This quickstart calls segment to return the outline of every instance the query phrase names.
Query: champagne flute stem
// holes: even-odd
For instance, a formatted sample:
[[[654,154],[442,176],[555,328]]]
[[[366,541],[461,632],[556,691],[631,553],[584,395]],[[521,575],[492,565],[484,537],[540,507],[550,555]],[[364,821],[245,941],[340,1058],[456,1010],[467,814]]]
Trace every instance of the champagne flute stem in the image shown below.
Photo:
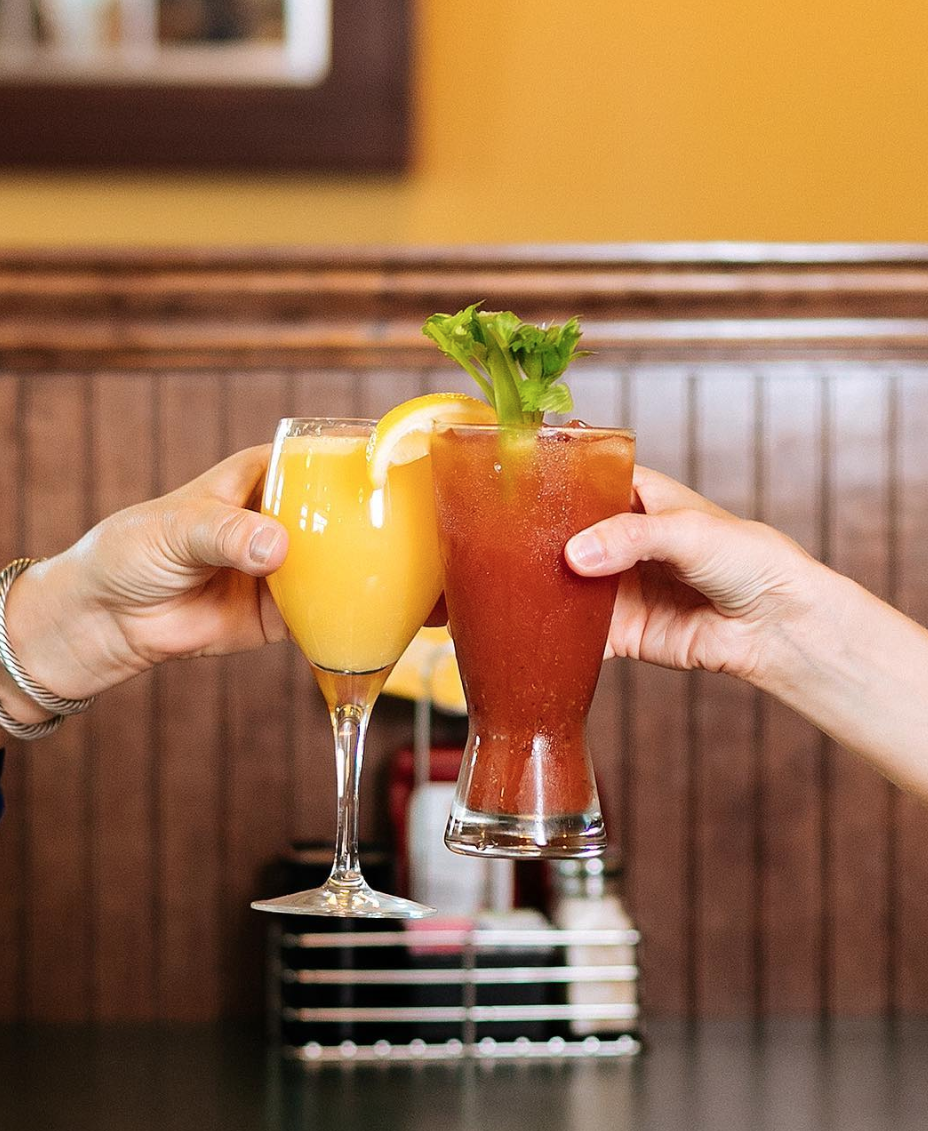
[[[335,740],[337,791],[337,823],[335,856],[330,882],[348,886],[359,886],[364,883],[358,856],[359,829],[358,825],[360,776],[363,762],[364,742],[371,711],[354,704],[341,704],[332,711],[332,721]]]

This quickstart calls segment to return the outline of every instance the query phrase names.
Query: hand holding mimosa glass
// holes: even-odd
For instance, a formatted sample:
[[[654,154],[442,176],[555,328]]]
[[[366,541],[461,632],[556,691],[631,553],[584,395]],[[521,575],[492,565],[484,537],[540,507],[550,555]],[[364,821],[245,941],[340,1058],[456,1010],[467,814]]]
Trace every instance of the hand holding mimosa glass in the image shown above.
[[[332,874],[320,889],[254,903],[256,909],[293,913],[369,917],[421,917],[433,909],[368,888],[358,862],[358,785],[369,713],[390,671],[426,618],[444,586],[468,707],[470,732],[445,843],[465,855],[572,856],[600,853],[606,839],[584,728],[600,668],[618,581],[613,577],[581,579],[567,567],[563,549],[571,535],[630,506],[634,440],[632,432],[583,426],[544,427],[544,411],[568,412],[573,405],[561,379],[581,337],[576,320],[546,328],[527,325],[508,312],[490,314],[471,306],[453,316],[433,315],[424,332],[473,376],[490,405],[456,394],[434,394],[401,404],[379,421],[285,419],[278,428],[261,509],[287,527],[290,548],[284,565],[268,579],[271,591],[292,635],[308,660],[329,708],[335,736],[339,817]]]

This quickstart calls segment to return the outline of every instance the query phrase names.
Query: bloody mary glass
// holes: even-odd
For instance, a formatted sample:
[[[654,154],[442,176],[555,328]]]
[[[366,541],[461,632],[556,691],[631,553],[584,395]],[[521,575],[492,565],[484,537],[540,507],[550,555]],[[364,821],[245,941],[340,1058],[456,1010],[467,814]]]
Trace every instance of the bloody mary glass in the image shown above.
[[[633,431],[582,426],[528,428],[438,423],[433,430],[432,460],[448,615],[468,706],[469,735],[445,839],[449,848],[462,854],[522,857],[596,855],[606,846],[605,832],[586,735],[586,720],[600,671],[617,585],[617,577],[580,578],[566,564],[563,548],[571,536],[599,520],[630,508],[634,450]]]

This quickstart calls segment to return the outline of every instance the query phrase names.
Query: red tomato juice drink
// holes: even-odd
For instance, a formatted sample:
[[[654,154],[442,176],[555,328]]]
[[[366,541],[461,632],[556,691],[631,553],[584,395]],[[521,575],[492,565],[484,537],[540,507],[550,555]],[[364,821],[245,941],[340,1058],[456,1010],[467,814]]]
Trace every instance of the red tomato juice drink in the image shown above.
[[[520,857],[596,855],[605,848],[605,833],[586,735],[586,719],[599,675],[617,587],[617,577],[580,578],[567,565],[563,550],[571,535],[604,518],[630,509],[635,440],[632,431],[576,426],[531,428],[436,424],[431,447],[446,601],[468,707],[469,735],[445,840],[450,849],[465,854]]]

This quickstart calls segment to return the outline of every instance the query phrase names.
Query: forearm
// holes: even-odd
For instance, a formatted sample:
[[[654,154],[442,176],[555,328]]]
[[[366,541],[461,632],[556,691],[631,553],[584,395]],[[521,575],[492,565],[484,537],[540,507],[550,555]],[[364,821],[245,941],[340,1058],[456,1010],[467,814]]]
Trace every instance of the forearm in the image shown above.
[[[753,682],[797,711],[841,744],[869,759],[879,770],[898,783],[928,797],[928,631],[847,578],[818,565],[807,613],[795,621],[786,621],[771,638]]]

